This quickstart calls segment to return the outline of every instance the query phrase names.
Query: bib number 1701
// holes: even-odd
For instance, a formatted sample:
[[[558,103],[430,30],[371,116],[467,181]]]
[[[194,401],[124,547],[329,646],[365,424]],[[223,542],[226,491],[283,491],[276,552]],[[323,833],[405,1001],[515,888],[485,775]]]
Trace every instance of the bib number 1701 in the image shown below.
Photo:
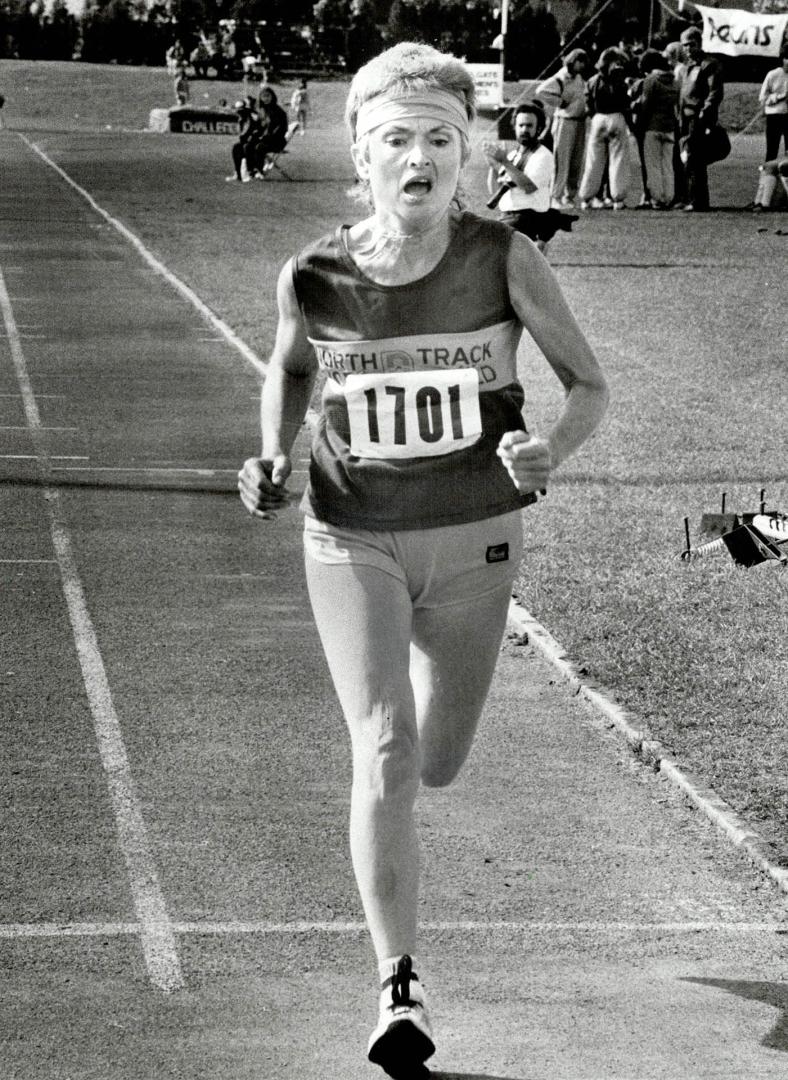
[[[388,459],[443,455],[473,444],[481,435],[478,374],[473,368],[451,371],[403,372],[383,374],[348,376],[345,386],[351,437],[351,453],[360,457]]]

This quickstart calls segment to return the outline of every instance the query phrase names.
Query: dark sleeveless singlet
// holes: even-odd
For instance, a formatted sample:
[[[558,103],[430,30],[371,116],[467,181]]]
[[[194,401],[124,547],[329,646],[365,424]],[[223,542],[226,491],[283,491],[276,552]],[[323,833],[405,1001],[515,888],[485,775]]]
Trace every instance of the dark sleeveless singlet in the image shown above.
[[[404,285],[381,286],[365,276],[351,259],[346,246],[346,226],[308,246],[294,259],[293,278],[298,302],[325,381],[322,393],[322,411],[313,439],[308,485],[301,508],[313,517],[340,527],[390,531],[428,528],[472,522],[516,510],[535,501],[535,495],[520,495],[495,452],[504,432],[525,429],[521,411],[525,395],[516,375],[516,349],[523,329],[508,297],[507,262],[512,230],[499,223],[463,211],[455,220],[448,250],[428,275]]]

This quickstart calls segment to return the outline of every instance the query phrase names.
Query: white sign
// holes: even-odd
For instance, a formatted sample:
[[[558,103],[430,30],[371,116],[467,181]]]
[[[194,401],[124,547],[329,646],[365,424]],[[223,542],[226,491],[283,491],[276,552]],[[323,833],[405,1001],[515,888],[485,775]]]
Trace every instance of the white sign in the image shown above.
[[[385,460],[440,456],[471,446],[481,438],[482,430],[479,397],[479,372],[474,368],[462,368],[454,371],[389,372],[384,374],[352,374],[347,377],[345,391],[350,431],[350,453],[359,457]]]
[[[487,64],[465,63],[474,79],[476,94],[477,107],[497,109],[503,105],[503,69],[501,64]]]
[[[706,52],[732,56],[744,56],[777,57],[788,25],[788,13],[758,14],[740,9],[720,9],[695,5],[703,18],[703,36],[702,47]]]

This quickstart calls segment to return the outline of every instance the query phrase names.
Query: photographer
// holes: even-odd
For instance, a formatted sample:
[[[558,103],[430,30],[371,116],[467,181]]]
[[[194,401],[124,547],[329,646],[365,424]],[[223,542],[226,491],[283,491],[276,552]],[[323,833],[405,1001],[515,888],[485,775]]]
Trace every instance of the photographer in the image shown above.
[[[488,189],[493,196],[487,204],[490,209],[498,207],[502,215],[502,221],[532,239],[543,254],[558,229],[570,231],[576,216],[562,213],[550,206],[554,174],[554,154],[539,140],[546,127],[545,111],[538,102],[527,102],[517,106],[514,117],[514,129],[517,146],[508,152],[497,143],[484,142],[483,149],[489,163]]]

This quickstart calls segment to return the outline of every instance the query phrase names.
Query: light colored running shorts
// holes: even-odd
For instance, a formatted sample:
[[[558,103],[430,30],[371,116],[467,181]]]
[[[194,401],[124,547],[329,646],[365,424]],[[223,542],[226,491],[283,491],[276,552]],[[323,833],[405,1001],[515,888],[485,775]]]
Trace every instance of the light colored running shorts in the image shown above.
[[[510,589],[520,562],[523,540],[522,511],[517,510],[477,522],[419,530],[387,531],[352,530],[332,525],[306,515],[304,530],[305,555],[323,565],[350,565],[374,567],[402,582],[416,607],[433,608],[468,602],[505,586]]]

